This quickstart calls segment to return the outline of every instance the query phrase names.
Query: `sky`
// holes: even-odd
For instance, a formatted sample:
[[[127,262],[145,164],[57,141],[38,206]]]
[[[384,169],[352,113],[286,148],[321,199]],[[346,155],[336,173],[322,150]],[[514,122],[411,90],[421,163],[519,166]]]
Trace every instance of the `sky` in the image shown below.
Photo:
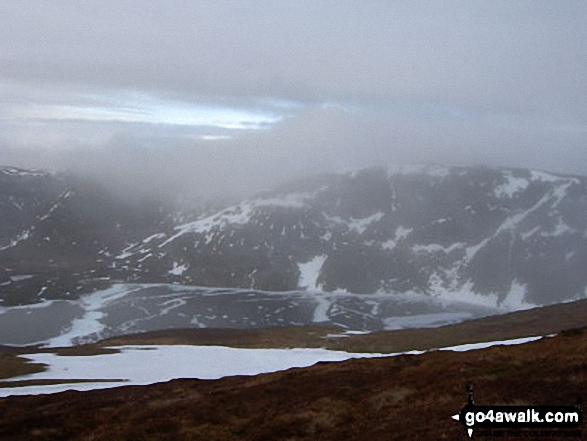
[[[59,0],[51,1],[1,0],[0,13],[0,164],[72,170],[104,181],[120,189],[188,194],[197,197],[249,194],[299,176],[379,165],[403,163],[477,164],[537,168],[557,172],[587,174],[587,25],[587,3],[582,0],[353,1],[343,0],[170,0]]]

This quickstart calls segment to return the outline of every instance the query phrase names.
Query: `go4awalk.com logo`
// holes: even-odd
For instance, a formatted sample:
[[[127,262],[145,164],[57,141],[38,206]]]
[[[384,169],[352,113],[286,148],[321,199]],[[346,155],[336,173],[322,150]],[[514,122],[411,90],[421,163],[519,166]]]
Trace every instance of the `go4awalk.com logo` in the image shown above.
[[[468,386],[467,390],[469,395],[467,404],[456,414],[451,417],[464,425],[469,436],[477,435],[487,437],[495,436],[500,437],[514,436],[533,437],[565,436],[581,438],[580,426],[583,420],[582,410],[576,406],[485,406],[475,405],[472,395],[472,387]]]

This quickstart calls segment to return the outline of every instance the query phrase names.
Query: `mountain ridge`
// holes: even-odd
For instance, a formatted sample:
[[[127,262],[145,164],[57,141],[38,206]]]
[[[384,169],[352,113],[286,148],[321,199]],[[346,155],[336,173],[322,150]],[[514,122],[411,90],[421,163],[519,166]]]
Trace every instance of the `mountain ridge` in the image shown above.
[[[581,270],[587,266],[587,178],[525,169],[426,165],[404,165],[316,177],[284,185],[211,214],[177,213],[154,202],[148,209],[136,206],[131,208],[100,190],[77,185],[81,190],[69,197],[63,188],[73,185],[64,177],[53,177],[61,183],[46,201],[44,214],[29,215],[38,225],[57,224],[61,229],[28,229],[25,221],[0,231],[0,254],[12,267],[0,264],[3,275],[0,290],[14,292],[17,285],[27,282],[12,280],[27,255],[40,256],[52,240],[64,245],[67,250],[77,247],[72,241],[87,239],[82,258],[74,257],[75,265],[61,261],[58,273],[73,280],[68,286],[71,297],[95,288],[96,278],[105,285],[114,281],[170,283],[284,291],[300,289],[364,293],[387,292],[411,292],[465,298],[492,304],[512,304],[513,309],[580,298],[587,295],[587,275]],[[19,188],[1,168],[2,212],[15,211],[13,190]],[[40,290],[47,284],[38,273],[56,273],[50,250],[45,252],[34,277]],[[62,284],[58,281],[54,296],[63,296]],[[19,297],[14,293],[8,302],[18,303]],[[78,236],[68,233],[77,225]],[[48,298],[47,290],[36,298]]]

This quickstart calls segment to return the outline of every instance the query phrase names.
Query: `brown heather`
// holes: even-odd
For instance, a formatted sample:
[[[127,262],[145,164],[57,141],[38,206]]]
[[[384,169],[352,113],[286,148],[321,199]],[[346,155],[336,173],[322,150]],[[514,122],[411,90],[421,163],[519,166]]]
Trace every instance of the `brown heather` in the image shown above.
[[[416,356],[401,356],[382,359],[361,359],[338,363],[320,363],[312,367],[250,377],[232,377],[213,381],[177,380],[150,386],[137,386],[86,392],[66,392],[53,395],[4,398],[0,400],[0,439],[7,440],[222,440],[438,440],[467,440],[463,426],[449,418],[466,402],[465,385],[471,381],[475,387],[475,400],[479,404],[574,404],[587,398],[587,329],[566,331],[557,336],[518,346],[503,346],[461,353],[438,351]]]

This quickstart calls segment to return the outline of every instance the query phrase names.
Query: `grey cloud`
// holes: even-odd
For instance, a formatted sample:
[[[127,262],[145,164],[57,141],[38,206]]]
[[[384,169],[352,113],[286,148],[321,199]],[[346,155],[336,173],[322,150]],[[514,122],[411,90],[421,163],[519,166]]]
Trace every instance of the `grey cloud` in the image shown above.
[[[251,192],[288,177],[382,163],[424,161],[524,166],[587,174],[583,159],[587,145],[587,51],[586,2],[576,0],[557,2],[536,0],[454,1],[314,1],[278,2],[270,0],[233,1],[221,0],[158,2],[130,1],[73,1],[47,2],[4,0],[0,5],[0,122],[3,140],[0,160],[71,168],[137,188],[159,187],[199,193]],[[285,119],[260,131],[228,132],[224,129],[115,122],[32,120],[17,113],[34,105],[79,106],[129,106],[124,97],[138,93],[160,100],[242,108],[279,114]],[[194,141],[201,134],[233,137],[228,140]],[[170,174],[161,181],[144,176]]]
[[[585,73],[587,57],[582,43],[587,35],[582,19],[587,11],[584,2],[572,1],[563,4],[537,1],[497,2],[396,2],[303,1],[299,2],[176,1],[172,3],[122,1],[29,3],[8,1],[2,5],[2,76],[28,80],[85,84],[91,87],[133,88],[196,96],[275,96],[304,101],[328,98],[379,97],[426,97],[436,100],[527,108],[529,104],[542,107],[554,100],[572,104],[584,103],[585,97],[575,92],[585,90],[580,73]]]
[[[335,107],[313,106],[278,124],[273,130],[248,132],[234,139],[209,141],[172,137],[155,138],[164,130],[153,130],[153,138],[140,138],[121,127],[105,143],[90,147],[71,142],[68,149],[49,149],[38,147],[0,151],[0,157],[9,153],[14,165],[39,165],[55,169],[66,168],[86,177],[98,180],[120,194],[165,197],[196,201],[215,199],[234,200],[271,188],[284,181],[320,173],[338,172],[367,166],[421,162],[448,164],[478,164],[529,167],[561,172],[582,173],[585,165],[575,159],[584,153],[582,139],[572,134],[562,141],[568,146],[562,153],[558,147],[562,140],[557,133],[537,133],[521,128],[497,131],[478,125],[463,125],[444,123],[412,123],[390,124],[386,119],[371,114],[360,116]]]

